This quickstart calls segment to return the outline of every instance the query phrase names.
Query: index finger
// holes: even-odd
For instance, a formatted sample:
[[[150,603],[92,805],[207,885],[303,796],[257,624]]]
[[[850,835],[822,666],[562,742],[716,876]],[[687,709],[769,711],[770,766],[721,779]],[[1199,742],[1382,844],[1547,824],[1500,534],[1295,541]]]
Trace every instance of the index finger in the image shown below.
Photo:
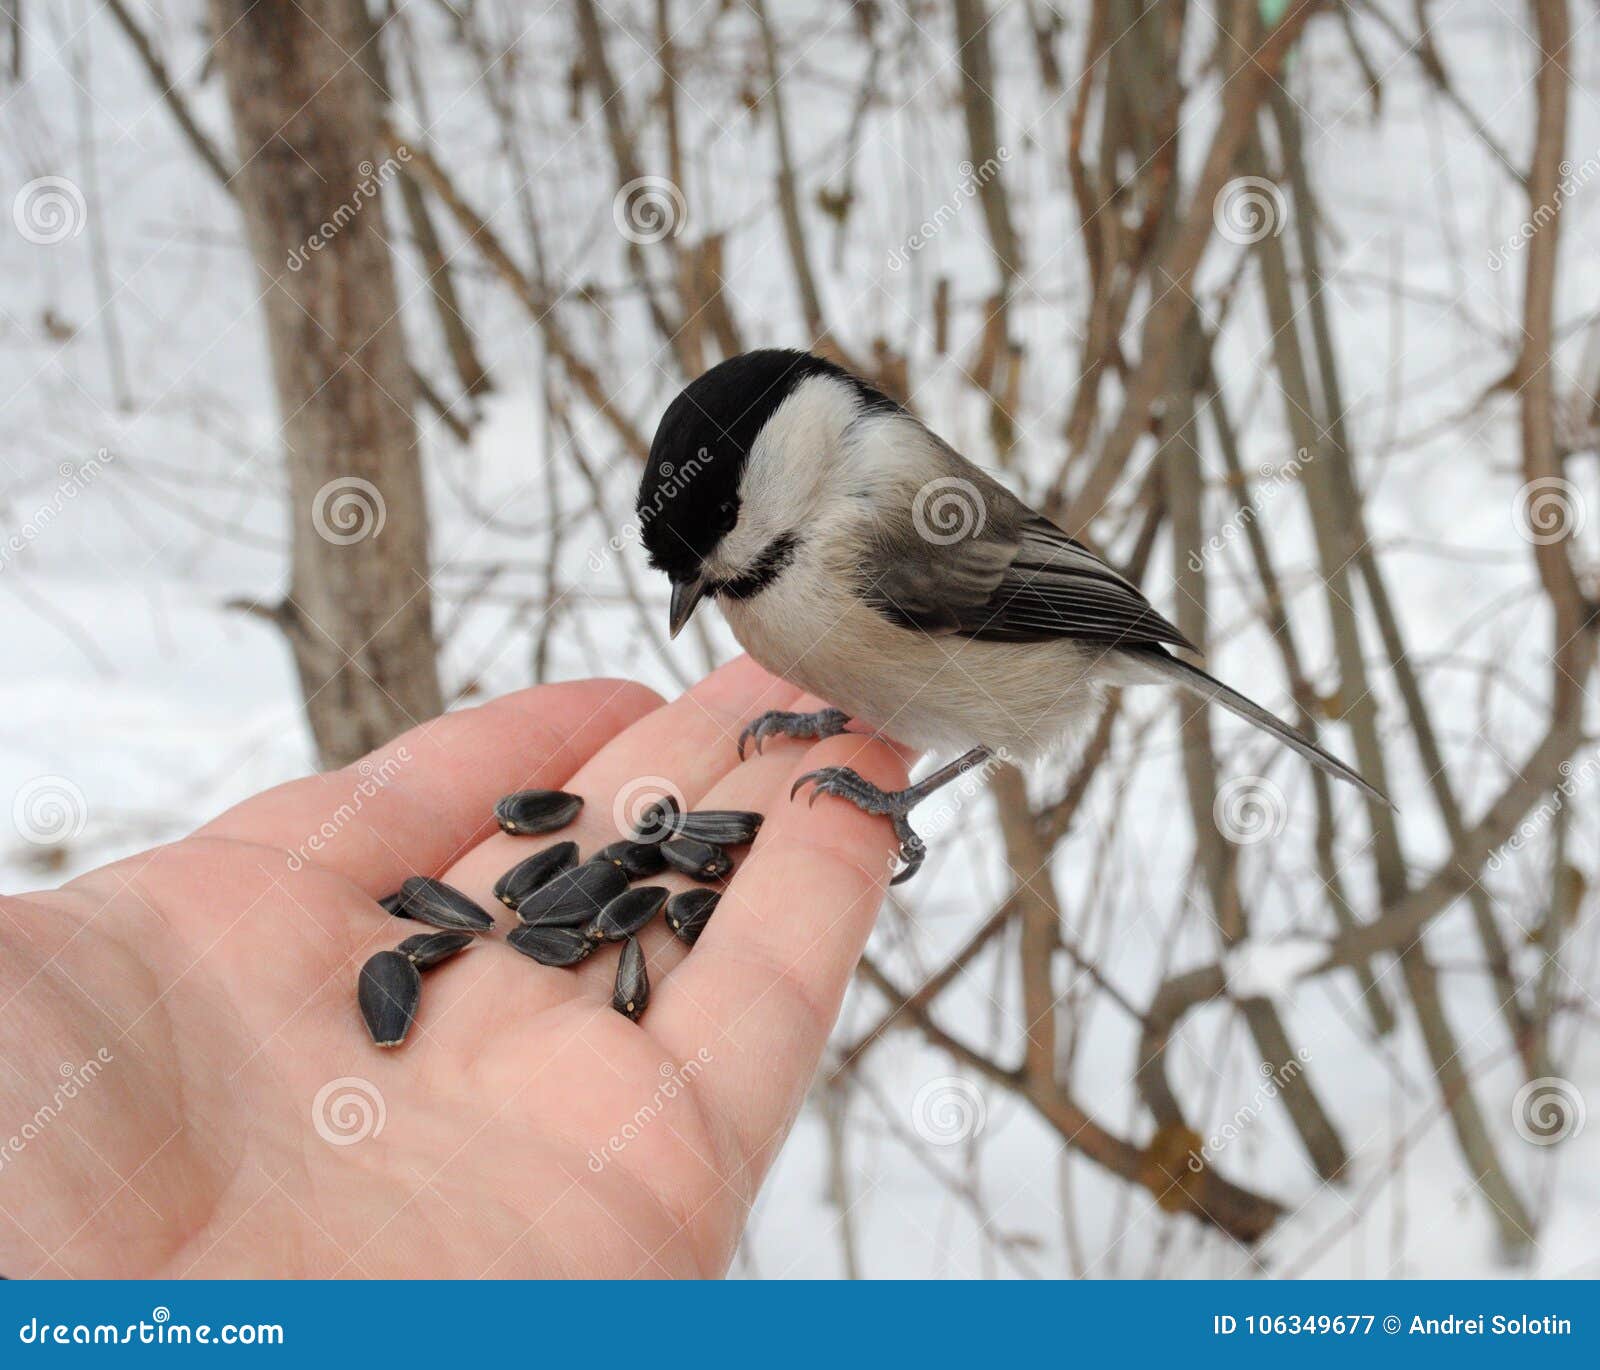
[[[888,822],[826,795],[811,806],[804,791],[790,803],[790,786],[805,771],[828,765],[849,766],[886,791],[906,785],[906,764],[886,743],[863,735],[843,735],[821,743],[777,773],[766,821],[748,859],[740,865],[690,956],[664,979],[653,999],[650,1029],[681,1058],[703,1051],[707,1066],[697,1086],[758,1180],[800,1108],[887,889],[898,846]]]

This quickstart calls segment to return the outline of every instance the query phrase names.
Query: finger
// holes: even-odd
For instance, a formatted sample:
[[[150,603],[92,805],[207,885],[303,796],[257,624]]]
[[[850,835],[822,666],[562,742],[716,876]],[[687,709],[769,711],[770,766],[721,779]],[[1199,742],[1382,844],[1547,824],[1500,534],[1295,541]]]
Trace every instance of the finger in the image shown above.
[[[726,664],[675,701],[643,717],[592,756],[563,786],[586,800],[577,821],[560,832],[534,838],[493,833],[451,865],[442,878],[490,910],[505,929],[516,924],[493,896],[493,885],[513,864],[557,841],[576,841],[582,859],[624,836],[642,807],[669,789],[687,807],[695,807],[722,777],[739,765],[735,743],[744,722],[765,708],[783,707],[798,695],[796,688],[771,676],[745,656]],[[602,947],[575,968],[544,968],[508,948],[496,947],[480,961],[483,975],[516,977],[491,983],[516,991],[519,1015],[578,997],[609,1004],[618,951]],[[462,993],[460,1033],[476,1041],[495,1024],[507,1027],[503,996],[480,989],[481,1002],[474,1004],[468,993]],[[634,883],[669,884],[665,876]]]
[[[737,870],[691,956],[663,981],[650,1007],[650,1027],[678,1059],[711,1058],[700,1082],[708,1108],[734,1136],[752,1185],[759,1181],[800,1106],[885,893],[897,846],[888,822],[826,795],[811,806],[804,791],[789,803],[789,788],[799,775],[823,765],[846,765],[884,789],[900,789],[907,781],[905,764],[884,742],[860,736],[841,736],[822,743],[766,774],[768,817],[747,861]]]
[[[542,686],[508,695],[482,706],[449,713],[418,726],[352,766],[282,785],[240,804],[199,830],[196,836],[241,840],[279,849],[290,872],[317,866],[346,876],[376,898],[392,892],[408,875],[437,873],[495,829],[493,806],[503,795],[524,788],[559,788],[612,737],[662,705],[660,697],[643,686],[618,680],[593,680]]]
[[[695,807],[707,810],[754,811],[764,817],[777,805],[786,803],[796,759],[816,742],[775,733],[760,752],[748,746],[743,761],[726,772],[701,795]],[[649,926],[640,936],[645,945],[652,984],[676,967],[690,949],[672,934],[664,919]],[[817,697],[790,691],[788,697],[771,706],[788,712],[807,713],[826,707]],[[674,894],[685,890],[708,887],[708,883],[668,870],[648,882],[665,886]],[[738,866],[748,859],[749,850],[736,848],[729,852]]]
[[[788,800],[787,787],[792,781],[796,753],[791,747],[758,756],[748,751],[746,760],[728,770],[702,793],[689,799],[692,807],[708,810],[748,810],[763,814]],[[646,956],[650,983],[658,987],[690,953],[690,948],[671,932],[664,918],[653,920],[638,936]],[[690,889],[716,887],[670,870],[634,883],[665,887],[671,895]],[[785,701],[780,707],[804,712],[818,705],[805,696]],[[749,859],[749,850],[734,847],[729,853],[738,865]]]

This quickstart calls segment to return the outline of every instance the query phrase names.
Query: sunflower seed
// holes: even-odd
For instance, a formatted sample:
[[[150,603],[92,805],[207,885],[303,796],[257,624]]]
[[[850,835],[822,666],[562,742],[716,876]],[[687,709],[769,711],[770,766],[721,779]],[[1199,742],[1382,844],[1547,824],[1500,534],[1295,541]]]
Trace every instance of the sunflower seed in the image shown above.
[[[416,965],[399,951],[381,951],[372,956],[361,968],[358,981],[358,1004],[373,1041],[380,1047],[398,1046],[403,1041],[413,1020],[420,1001],[421,978]]]
[[[665,921],[675,936],[688,945],[693,946],[709,921],[721,897],[721,892],[713,889],[691,889],[676,894],[668,901],[665,911]]]
[[[614,987],[612,1007],[634,1022],[638,1021],[648,1004],[650,989],[644,954],[637,939],[630,937],[624,946],[619,961]]]
[[[546,966],[563,967],[575,965],[591,953],[595,945],[584,937],[580,930],[565,927],[524,925],[513,930],[507,937],[507,941],[514,949]]]
[[[643,843],[658,843],[672,834],[674,824],[681,812],[680,806],[672,794],[667,794],[646,808],[636,825],[633,836],[635,841]]]
[[[377,901],[382,908],[392,916],[403,918],[410,918],[409,914],[404,907],[404,898],[401,892],[397,891],[389,895],[382,897]]]
[[[704,811],[682,814],[673,821],[674,836],[717,845],[741,845],[753,841],[763,821],[763,814],[746,811]]]
[[[519,920],[526,925],[582,928],[596,918],[608,903],[627,888],[628,879],[619,866],[609,862],[590,861],[560,873],[518,905],[516,912]]]
[[[579,853],[577,843],[565,840],[528,857],[504,873],[496,883],[493,892],[498,900],[512,909],[558,874],[576,865]]]
[[[492,930],[493,918],[465,894],[439,880],[427,877],[410,877],[400,887],[406,914],[414,919],[445,930],[479,932]]]
[[[420,970],[429,969],[454,955],[472,943],[475,937],[469,932],[441,931],[407,937],[397,946],[396,951],[405,956]]]
[[[720,847],[688,838],[673,838],[661,844],[663,856],[673,869],[697,879],[708,880],[721,879],[732,870],[732,861]]]
[[[633,841],[624,838],[607,846],[594,854],[591,860],[612,862],[620,867],[629,879],[641,879],[657,874],[665,868],[665,858],[661,855],[658,843]]]
[[[505,796],[495,806],[495,818],[505,832],[515,835],[533,835],[554,831],[566,826],[574,820],[583,806],[583,798],[562,791],[542,790],[525,790]]]
[[[669,892],[664,886],[639,886],[627,890],[609,902],[598,916],[585,928],[585,934],[590,940],[598,942],[615,942],[631,938],[655,917],[666,903]]]

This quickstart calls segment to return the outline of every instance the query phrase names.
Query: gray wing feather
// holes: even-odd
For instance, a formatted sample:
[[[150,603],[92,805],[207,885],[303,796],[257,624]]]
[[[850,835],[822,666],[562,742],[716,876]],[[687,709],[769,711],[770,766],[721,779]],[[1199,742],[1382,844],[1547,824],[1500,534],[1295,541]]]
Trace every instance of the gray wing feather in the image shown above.
[[[1273,735],[1321,769],[1386,804],[1391,802],[1347,765],[1255,703],[1193,665],[1168,655],[1164,643],[1195,650],[1128,580],[917,424],[928,446],[929,461],[916,470],[925,484],[905,484],[896,497],[880,489],[863,507],[895,511],[874,526],[862,572],[864,597],[893,622],[927,632],[996,641],[1035,642],[1062,637],[1129,650],[1123,662],[1140,666],[1150,680],[1167,680],[1219,705]],[[940,477],[961,481],[969,498],[964,536],[945,540],[922,536],[912,512],[918,498]],[[899,435],[905,442],[918,440],[909,430]]]
[[[923,473],[964,482],[964,488],[947,490],[966,498],[969,531],[952,541],[922,536],[912,513],[927,484],[904,489],[904,510],[874,527],[872,555],[862,568],[865,599],[900,626],[988,641],[1035,642],[1064,637],[1099,645],[1125,646],[1171,644],[1193,651],[1192,646],[1126,578],[924,429],[932,460]]]

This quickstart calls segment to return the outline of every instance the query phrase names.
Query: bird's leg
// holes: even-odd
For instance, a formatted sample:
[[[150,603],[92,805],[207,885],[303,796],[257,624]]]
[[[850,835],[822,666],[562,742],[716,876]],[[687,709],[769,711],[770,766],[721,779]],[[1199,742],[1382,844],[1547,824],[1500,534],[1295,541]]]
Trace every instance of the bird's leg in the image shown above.
[[[926,856],[926,845],[909,824],[909,813],[921,802],[938,789],[988,761],[994,754],[988,747],[978,746],[901,791],[884,791],[847,767],[827,767],[802,775],[792,787],[791,798],[808,782],[813,783],[812,804],[818,794],[828,794],[848,801],[866,813],[891,817],[895,834],[901,844],[900,858],[904,864],[891,883],[900,884],[916,873]]]
[[[775,735],[814,740],[835,736],[845,731],[850,719],[844,712],[835,708],[826,708],[812,713],[773,711],[764,713],[751,722],[742,732],[738,741],[738,750],[741,761],[745,758],[746,743],[753,740],[758,755],[766,738]]]

